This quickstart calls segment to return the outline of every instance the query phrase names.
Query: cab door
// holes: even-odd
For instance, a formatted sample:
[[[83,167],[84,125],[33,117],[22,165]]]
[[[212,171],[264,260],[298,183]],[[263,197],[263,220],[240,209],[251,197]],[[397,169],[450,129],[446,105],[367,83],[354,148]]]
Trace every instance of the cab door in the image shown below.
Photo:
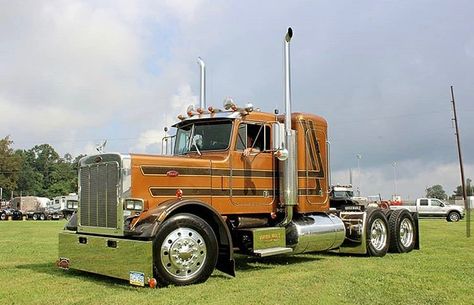
[[[270,149],[270,144],[271,126],[257,123],[240,123],[234,149],[231,153],[230,162],[230,200],[233,205],[237,206],[254,207],[248,211],[257,212],[270,212],[276,195],[274,190],[278,189],[275,184],[276,161]],[[244,156],[244,150],[247,148],[253,148],[248,156]],[[254,138],[253,144],[251,139],[252,135]]]

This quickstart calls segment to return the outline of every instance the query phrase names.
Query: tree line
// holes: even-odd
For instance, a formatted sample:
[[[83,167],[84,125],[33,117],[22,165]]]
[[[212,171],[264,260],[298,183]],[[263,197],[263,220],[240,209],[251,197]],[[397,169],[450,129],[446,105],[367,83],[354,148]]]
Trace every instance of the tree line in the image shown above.
[[[448,196],[442,186],[442,185],[437,184],[439,185],[434,185],[426,189],[426,197],[429,198],[435,198],[443,200],[448,199],[455,199],[463,196],[462,186],[461,185],[457,186],[455,190],[453,190],[453,194],[450,196]],[[470,185],[472,180],[468,178],[466,184],[466,190],[467,196],[472,196],[474,193],[474,186]]]
[[[75,192],[77,192],[77,179],[78,161],[85,155],[81,155],[74,157],[68,153],[62,157],[48,144],[35,145],[33,148],[27,150],[21,149],[14,150],[11,146],[14,142],[8,136],[0,140],[0,186],[2,189],[2,200],[8,200],[13,197],[30,195],[50,198]]]

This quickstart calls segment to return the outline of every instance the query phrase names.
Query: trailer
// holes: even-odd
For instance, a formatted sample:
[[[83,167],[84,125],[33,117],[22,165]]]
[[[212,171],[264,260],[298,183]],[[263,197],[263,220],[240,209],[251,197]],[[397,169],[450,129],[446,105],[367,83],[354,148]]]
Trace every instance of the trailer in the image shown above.
[[[235,277],[234,252],[257,257],[328,251],[358,255],[383,257],[388,251],[401,253],[419,249],[417,214],[405,210],[387,215],[379,207],[351,208],[344,204],[344,209],[330,207],[328,128],[326,120],[316,114],[291,112],[289,47],[293,33],[290,27],[285,36],[285,114],[264,112],[250,104],[240,106],[231,99],[226,99],[222,109],[213,106],[207,107],[205,101],[204,63],[201,59],[201,103],[199,109],[191,105],[174,126],[176,134],[167,138],[165,143],[174,143],[171,155],[103,153],[82,158],[79,164],[79,208],[59,236],[59,250],[58,267],[65,269],[75,269],[127,280],[131,285],[145,286],[189,285],[206,281],[215,268]]]
[[[71,193],[63,196],[57,196],[53,198],[48,206],[48,210],[49,210],[53,219],[60,219],[65,218],[63,219],[69,220],[72,216],[77,210],[78,206],[78,195],[75,193]]]
[[[50,219],[50,214],[47,208],[50,201],[50,199],[45,197],[27,196],[22,196],[20,197],[16,197],[12,199],[11,204],[11,209],[17,210],[21,212],[23,216],[27,217],[28,219],[37,220],[45,220]]]

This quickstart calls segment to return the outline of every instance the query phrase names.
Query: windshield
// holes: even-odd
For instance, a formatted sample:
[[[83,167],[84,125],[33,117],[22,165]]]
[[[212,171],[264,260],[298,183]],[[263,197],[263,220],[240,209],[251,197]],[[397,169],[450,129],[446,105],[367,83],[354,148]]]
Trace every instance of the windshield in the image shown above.
[[[197,122],[182,126],[178,129],[176,134],[175,151],[174,149],[176,155],[182,155],[187,153],[190,151],[205,151],[224,150],[229,147],[230,138],[232,127],[232,121],[224,120],[226,121]]]
[[[334,191],[333,196],[335,198],[349,198],[353,197],[353,192],[351,191]]]

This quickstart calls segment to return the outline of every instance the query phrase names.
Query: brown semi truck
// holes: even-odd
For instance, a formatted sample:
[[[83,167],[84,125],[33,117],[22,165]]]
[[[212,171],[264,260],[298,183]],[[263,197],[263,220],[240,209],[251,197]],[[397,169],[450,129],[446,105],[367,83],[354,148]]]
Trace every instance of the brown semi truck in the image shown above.
[[[175,125],[176,133],[167,143],[174,143],[172,155],[155,155],[104,153],[85,157],[80,161],[79,178],[79,206],[77,212],[59,235],[59,266],[64,269],[72,268],[127,280],[134,285],[187,285],[205,281],[216,268],[234,277],[234,252],[260,257],[327,251],[383,257],[389,250],[395,252],[408,252],[419,247],[417,215],[404,210],[388,214],[381,209],[356,207],[330,208],[328,144],[326,119],[313,114],[291,112],[289,45],[293,31],[289,29],[285,37],[285,115],[262,112],[249,104],[240,107],[230,99],[226,99],[223,109],[205,106],[205,66],[201,59],[201,106],[196,109],[191,106]]]

